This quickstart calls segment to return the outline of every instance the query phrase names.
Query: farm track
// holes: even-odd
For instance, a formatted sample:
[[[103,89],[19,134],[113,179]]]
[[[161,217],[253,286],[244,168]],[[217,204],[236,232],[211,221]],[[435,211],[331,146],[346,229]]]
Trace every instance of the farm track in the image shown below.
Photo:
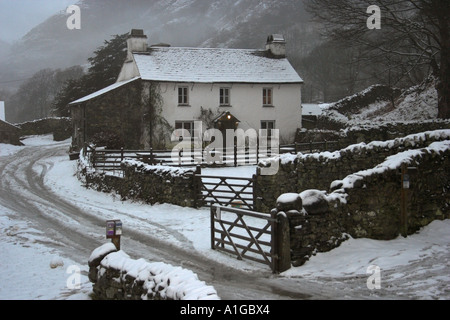
[[[305,278],[301,277],[288,278],[274,275],[263,265],[259,271],[240,270],[223,264],[195,251],[189,239],[167,226],[142,220],[144,227],[135,230],[129,229],[122,239],[126,247],[125,252],[135,259],[143,258],[149,261],[160,261],[189,269],[196,273],[200,279],[215,288],[221,298],[225,300],[263,300],[372,299],[421,299],[420,292],[427,292],[427,278],[432,277],[438,278],[442,270],[433,266],[446,260],[446,266],[450,265],[448,253],[425,258],[418,257],[408,265],[400,267],[395,270],[382,270],[382,289],[374,291],[368,290],[366,283],[368,276],[350,274],[346,277],[330,278],[319,274]],[[34,229],[41,230],[49,240],[45,245],[53,247],[63,255],[82,265],[86,265],[92,250],[105,242],[105,220],[95,214],[104,209],[93,203],[78,203],[72,199],[65,198],[64,194],[53,191],[50,185],[46,185],[46,177],[55,164],[55,159],[67,156],[68,143],[61,143],[42,146],[29,146],[11,156],[0,157],[0,207],[4,207],[13,213],[11,218],[30,223]],[[172,236],[176,240],[185,244],[184,248],[174,245],[157,234],[146,231],[147,226]],[[133,213],[125,212],[118,202],[112,213],[131,217]],[[441,283],[440,291],[445,292],[446,283]],[[133,217],[138,222],[143,218]],[[68,176],[74,172],[67,172]]]
[[[0,158],[0,170],[1,174],[0,187],[0,204],[14,212],[16,219],[28,221],[37,229],[45,233],[45,236],[53,240],[49,244],[68,257],[81,264],[86,264],[92,250],[104,243],[104,232],[105,220],[97,217],[91,212],[87,212],[52,191],[45,183],[45,177],[47,173],[53,167],[52,158],[65,155],[68,148],[67,144],[62,143],[43,147],[27,147],[14,155]],[[138,231],[128,230],[127,235],[123,237],[123,242],[127,244],[126,252],[132,257],[137,259],[143,257],[150,261],[161,261],[175,265],[180,265],[197,273],[200,279],[215,287],[222,299],[244,300],[251,299],[314,299],[314,295],[300,291],[287,289],[286,285],[278,284],[268,269],[258,273],[244,272],[228,267],[196,253],[187,241],[186,251],[148,234]],[[324,298],[318,294],[317,298]],[[155,226],[160,228],[164,226]]]

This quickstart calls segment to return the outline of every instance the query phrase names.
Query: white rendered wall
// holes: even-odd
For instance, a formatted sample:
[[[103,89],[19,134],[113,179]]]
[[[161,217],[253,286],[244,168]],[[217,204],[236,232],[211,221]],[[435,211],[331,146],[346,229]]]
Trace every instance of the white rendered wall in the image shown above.
[[[240,121],[239,127],[245,130],[252,128],[257,130],[261,128],[261,121],[266,120],[274,120],[276,128],[280,130],[280,138],[282,142],[292,142],[295,136],[296,130],[301,127],[301,84],[275,84],[271,85],[267,84],[196,84],[170,83],[160,83],[161,95],[163,99],[163,108],[162,115],[173,127],[176,121],[194,121],[199,119],[201,107],[204,109],[211,109],[216,115],[228,111]],[[178,106],[178,86],[189,86],[189,106]],[[219,107],[220,88],[230,88],[230,107]],[[264,107],[262,93],[264,88],[272,88],[272,93],[273,107]]]
[[[135,62],[133,61],[135,60],[127,60],[123,65],[120,72],[116,82],[121,82],[129,80],[134,78],[140,75]]]

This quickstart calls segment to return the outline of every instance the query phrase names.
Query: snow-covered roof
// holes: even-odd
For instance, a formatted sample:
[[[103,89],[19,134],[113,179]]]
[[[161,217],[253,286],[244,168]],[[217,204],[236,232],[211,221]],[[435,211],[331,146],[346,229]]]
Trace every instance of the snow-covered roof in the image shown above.
[[[70,103],[69,105],[72,105],[81,103],[97,97],[104,94],[108,92],[116,89],[120,87],[136,80],[140,78],[138,77],[137,77],[132,78],[132,79],[120,82],[117,82],[111,85],[93,93],[79,99]]]
[[[134,53],[134,58],[140,75],[143,80],[171,82],[227,83],[302,83],[303,81],[286,58],[275,59],[267,56],[267,51],[261,50],[239,49],[207,48],[165,47],[152,47],[148,53]]]

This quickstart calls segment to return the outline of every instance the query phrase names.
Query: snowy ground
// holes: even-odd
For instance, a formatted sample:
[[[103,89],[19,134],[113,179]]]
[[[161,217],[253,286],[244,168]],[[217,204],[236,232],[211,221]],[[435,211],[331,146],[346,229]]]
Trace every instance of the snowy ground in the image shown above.
[[[302,267],[292,268],[279,276],[272,276],[269,281],[291,283],[293,288],[300,285],[305,279],[324,288],[323,297],[334,299],[384,299],[450,299],[450,220],[433,222],[418,233],[408,237],[387,241],[364,239],[349,239],[338,248],[326,253],[319,253]],[[115,218],[123,220],[124,236],[131,229],[145,233],[157,234],[160,240],[179,248],[190,247],[198,254],[240,270],[254,274],[262,270],[262,277],[267,277],[267,267],[254,262],[239,261],[233,257],[210,249],[209,236],[209,210],[184,208],[165,204],[151,206],[136,202],[123,201],[111,194],[101,193],[84,188],[76,177],[75,162],[69,160],[67,155],[47,158],[45,164],[36,162],[32,169],[39,175],[45,166],[44,184],[55,194],[62,197],[84,210],[104,220]],[[2,250],[0,281],[0,299],[90,299],[91,285],[87,278],[87,265],[66,257],[63,246],[58,247],[57,241],[46,236],[45,232],[35,229],[28,221],[18,220],[19,215],[10,208],[2,203],[0,198],[0,243]],[[24,139],[25,147],[16,147],[0,144],[0,164],[25,148],[56,148],[70,143],[57,143],[51,141],[51,135]],[[203,170],[204,174],[222,174],[241,176],[250,176],[255,172],[252,167]],[[76,275],[73,270],[80,270],[80,289],[71,289]],[[91,236],[100,242],[106,242],[103,233]],[[69,217],[60,216],[61,223],[73,223]],[[122,249],[127,252],[132,249],[123,241]]]

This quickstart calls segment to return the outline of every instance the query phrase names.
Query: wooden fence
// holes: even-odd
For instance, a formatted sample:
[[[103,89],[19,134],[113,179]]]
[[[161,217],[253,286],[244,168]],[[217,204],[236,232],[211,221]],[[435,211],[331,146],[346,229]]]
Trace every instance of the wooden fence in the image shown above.
[[[198,165],[213,166],[234,166],[258,164],[260,160],[268,158],[283,153],[293,153],[304,152],[302,153],[336,150],[339,146],[338,141],[325,141],[321,142],[298,143],[287,145],[282,145],[275,151],[270,148],[266,149],[243,147],[238,147],[224,148],[220,150],[197,149],[163,150],[124,150],[123,148],[119,150],[110,150],[103,148],[97,148],[87,147],[90,161],[94,168],[104,171],[121,171],[121,163],[125,158],[132,159],[136,159],[148,164],[159,164],[171,166],[194,166]]]
[[[126,150],[122,149],[118,150],[112,150],[101,148],[94,148],[88,147],[88,157],[93,168],[104,171],[121,171],[121,162],[125,159],[135,159],[148,164],[158,164],[172,166],[194,166],[198,165],[211,166],[227,166],[256,165],[260,160],[268,158],[272,156],[278,155],[278,151],[253,149],[249,148],[225,148],[221,150],[208,150],[207,148],[202,150],[191,149],[186,150],[182,149],[178,150]]]

